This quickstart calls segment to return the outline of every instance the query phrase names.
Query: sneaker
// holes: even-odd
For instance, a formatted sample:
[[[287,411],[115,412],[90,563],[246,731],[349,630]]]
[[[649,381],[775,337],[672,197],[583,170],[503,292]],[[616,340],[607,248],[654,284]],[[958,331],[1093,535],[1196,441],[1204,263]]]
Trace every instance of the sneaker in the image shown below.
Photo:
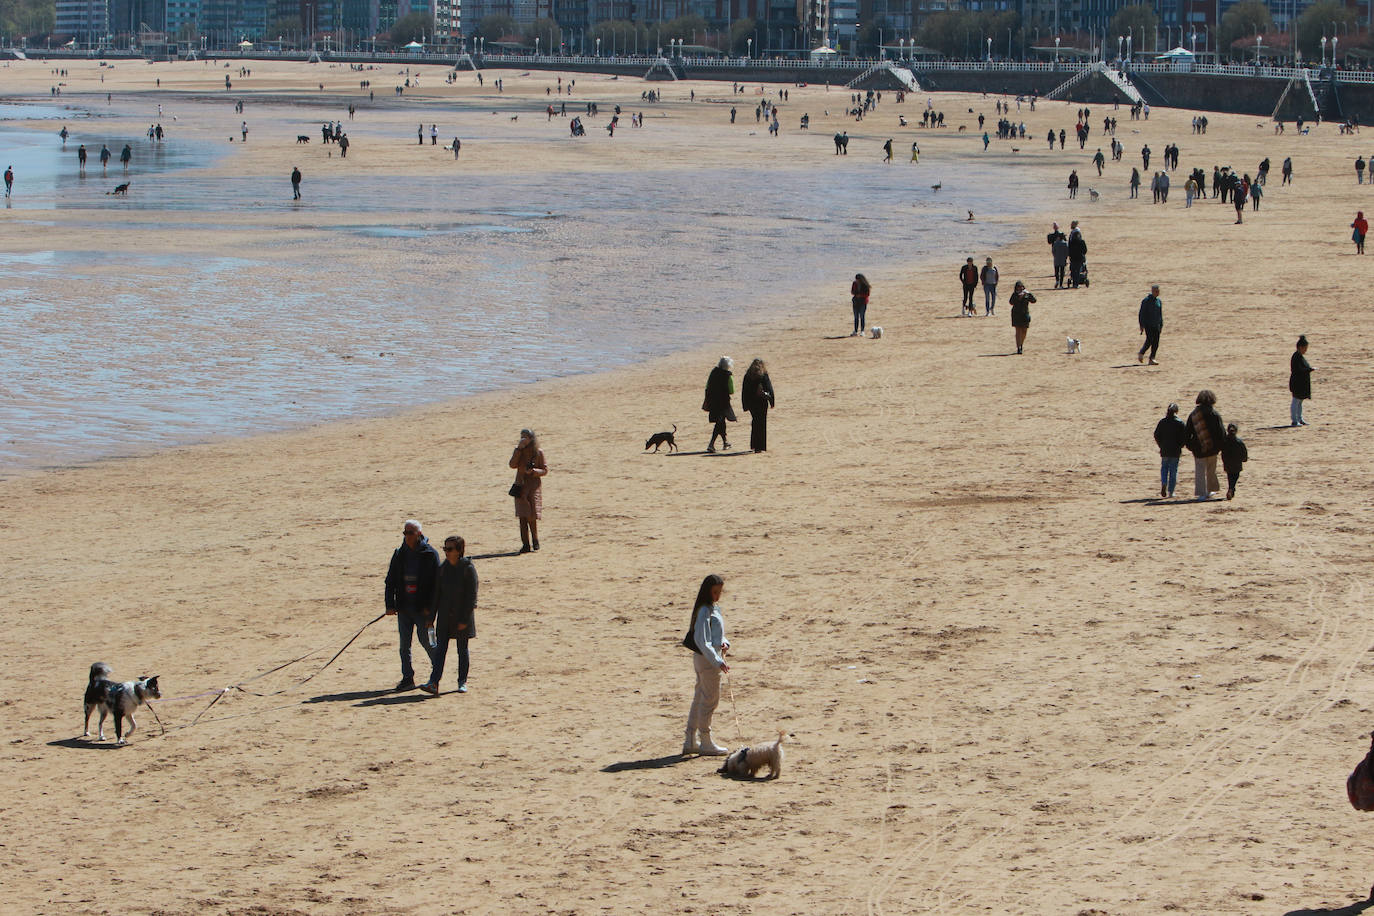
[[[1143,364],[1145,360],[1145,358],[1143,354],[1138,354],[1138,363],[1142,363]]]
[[[732,448],[730,444],[728,442],[724,442],[726,443],[723,443],[723,449],[725,450],[729,450]]]
[[[709,445],[707,449],[706,448],[707,453],[712,453],[712,454],[716,452],[714,445]]]
[[[465,682],[460,682],[457,688],[457,692],[462,693],[468,692],[468,688]]]
[[[439,689],[437,685],[431,682],[426,682],[426,683],[419,685],[419,689],[424,692],[431,695],[438,695]]]
[[[1304,420],[1300,420],[1299,423],[1300,426],[1305,426],[1310,425]]]
[[[1148,365],[1155,366],[1159,365],[1159,364],[1156,360],[1152,359],[1148,360]]]
[[[399,681],[395,688],[396,691],[404,691],[414,689],[416,686],[415,681],[409,677],[405,677]]]

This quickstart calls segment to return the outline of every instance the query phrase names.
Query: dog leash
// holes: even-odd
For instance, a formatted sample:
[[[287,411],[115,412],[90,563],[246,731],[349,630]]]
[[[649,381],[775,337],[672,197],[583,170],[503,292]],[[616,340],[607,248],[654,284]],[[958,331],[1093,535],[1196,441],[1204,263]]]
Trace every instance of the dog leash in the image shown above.
[[[304,685],[326,669],[346,651],[366,629],[387,616],[382,614],[360,627],[338,651],[318,669],[303,679],[274,692],[262,693],[245,689],[243,685],[256,681],[319,653],[322,649],[316,648],[304,654],[244,680],[224,687],[191,695],[149,701],[147,705],[162,729],[162,735],[166,735],[167,729],[153,708],[153,703],[174,702],[213,696],[212,700],[188,723],[178,726],[172,726],[174,730],[192,727],[229,692],[236,691],[252,696],[261,697],[276,696]]]
[[[728,673],[723,675],[730,700],[732,717],[733,717],[736,730],[736,737],[739,742],[743,742],[743,734],[739,721],[737,707],[734,695],[732,682]]]

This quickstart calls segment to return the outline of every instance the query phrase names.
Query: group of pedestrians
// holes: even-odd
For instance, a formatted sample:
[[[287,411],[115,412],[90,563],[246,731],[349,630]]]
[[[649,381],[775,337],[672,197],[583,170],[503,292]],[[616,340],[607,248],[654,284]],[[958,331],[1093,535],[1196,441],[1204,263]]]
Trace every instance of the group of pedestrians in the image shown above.
[[[716,439],[720,439],[724,450],[732,449],[728,439],[727,423],[738,421],[732,403],[735,387],[733,372],[733,359],[723,355],[708,376],[702,407],[713,426],[711,437],[706,452],[716,453]],[[767,451],[767,425],[768,413],[775,405],[775,393],[766,364],[761,358],[755,358],[746,371],[740,389],[741,406],[752,417],[750,447],[755,454]]]

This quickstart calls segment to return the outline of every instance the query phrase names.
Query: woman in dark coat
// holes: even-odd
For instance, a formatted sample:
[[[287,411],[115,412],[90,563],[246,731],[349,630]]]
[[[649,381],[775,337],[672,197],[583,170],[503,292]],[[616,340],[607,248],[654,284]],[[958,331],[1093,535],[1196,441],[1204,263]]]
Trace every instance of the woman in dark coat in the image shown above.
[[[741,389],[741,403],[744,410],[752,415],[750,447],[755,453],[767,451],[767,422],[768,412],[775,404],[774,392],[765,363],[761,359],[755,358],[745,374]]]
[[[721,438],[724,450],[730,449],[726,427],[726,421],[733,422],[737,420],[731,404],[731,398],[734,392],[734,384],[732,372],[733,361],[728,357],[722,357],[717,366],[711,371],[706,386],[703,407],[714,426],[707,452],[716,452],[715,443],[717,437]]]
[[[465,557],[465,542],[463,538],[451,535],[444,540],[445,562],[439,567],[434,594],[436,644],[431,654],[432,672],[428,681],[419,688],[432,695],[438,694],[450,639],[456,642],[459,665],[457,692],[466,693],[469,668],[468,640],[475,638],[475,608],[478,590],[478,577],[473,563]]]
[[[1291,410],[1291,425],[1295,427],[1308,425],[1303,417],[1303,401],[1311,398],[1310,376],[1313,370],[1305,357],[1308,347],[1308,339],[1303,334],[1297,342],[1295,352],[1290,359],[1290,372],[1289,389],[1292,395]]]
[[[1018,280],[1014,285],[1014,289],[1009,299],[1011,307],[1011,322],[1014,328],[1017,354],[1022,354],[1024,345],[1031,319],[1029,305],[1037,301],[1035,297],[1025,289],[1024,283]]]

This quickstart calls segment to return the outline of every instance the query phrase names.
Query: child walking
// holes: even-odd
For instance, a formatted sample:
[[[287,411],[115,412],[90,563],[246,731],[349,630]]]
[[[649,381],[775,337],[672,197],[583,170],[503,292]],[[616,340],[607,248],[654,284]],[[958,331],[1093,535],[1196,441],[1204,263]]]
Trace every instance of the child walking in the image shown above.
[[[1236,424],[1232,423],[1227,426],[1226,436],[1222,444],[1221,455],[1224,470],[1226,474],[1228,487],[1226,497],[1227,501],[1233,499],[1237,482],[1242,470],[1242,464],[1248,460],[1248,451],[1246,445],[1237,435],[1238,429]]]

